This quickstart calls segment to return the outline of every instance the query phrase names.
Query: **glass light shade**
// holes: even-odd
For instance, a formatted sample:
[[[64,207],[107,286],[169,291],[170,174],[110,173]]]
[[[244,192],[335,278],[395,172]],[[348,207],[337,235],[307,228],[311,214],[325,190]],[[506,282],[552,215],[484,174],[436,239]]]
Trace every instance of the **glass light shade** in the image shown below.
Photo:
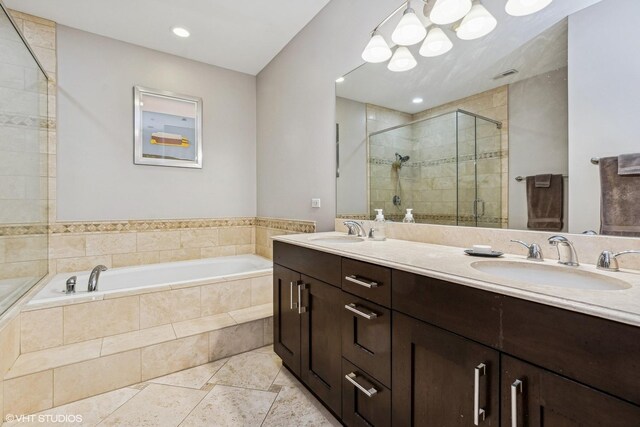
[[[475,3],[469,13],[465,16],[457,30],[457,35],[460,39],[467,40],[471,40],[480,38],[488,34],[495,29],[497,25],[497,21],[481,3]]]
[[[392,56],[392,52],[387,43],[382,36],[378,34],[374,34],[371,38],[364,50],[361,56],[364,61],[371,63],[377,63],[384,62]]]
[[[408,7],[405,11],[401,19],[392,34],[392,41],[398,45],[404,46],[408,46],[416,44],[423,40],[426,36],[427,32],[423,24],[412,9]]]
[[[437,0],[430,14],[429,18],[434,24],[441,25],[448,25],[461,19],[472,9],[472,0]]]
[[[523,16],[535,13],[543,9],[549,5],[553,0],[509,0],[505,7],[506,12],[510,15],[515,16]]]
[[[453,48],[453,44],[444,31],[438,27],[430,29],[419,51],[420,55],[426,57],[435,57],[444,54]]]
[[[396,49],[388,65],[388,69],[395,72],[400,72],[407,71],[413,68],[417,65],[417,62],[407,47],[401,46]]]

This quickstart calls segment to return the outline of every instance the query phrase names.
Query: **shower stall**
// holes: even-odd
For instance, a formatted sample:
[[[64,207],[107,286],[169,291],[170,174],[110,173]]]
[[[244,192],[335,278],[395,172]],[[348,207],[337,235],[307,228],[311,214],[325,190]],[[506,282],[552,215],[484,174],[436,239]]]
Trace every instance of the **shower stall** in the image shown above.
[[[393,220],[402,220],[406,208],[412,208],[416,222],[436,224],[501,228],[507,225],[506,195],[508,168],[506,141],[501,122],[462,110],[421,118],[412,122],[373,132],[368,134],[369,194],[369,215],[374,215],[374,209],[383,208],[387,218]]]

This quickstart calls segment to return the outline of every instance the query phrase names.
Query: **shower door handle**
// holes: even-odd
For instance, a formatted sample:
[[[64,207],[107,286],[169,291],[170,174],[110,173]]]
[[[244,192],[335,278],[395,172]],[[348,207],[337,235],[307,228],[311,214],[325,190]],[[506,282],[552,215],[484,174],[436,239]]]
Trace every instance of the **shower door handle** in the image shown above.
[[[485,214],[485,201],[482,199],[478,199],[477,201],[481,204],[482,208],[482,213],[478,214],[478,216],[479,218],[484,216]]]
[[[481,199],[475,199],[473,202],[473,217],[477,219],[478,218],[483,217],[485,214],[485,201]],[[482,213],[478,213],[478,207],[480,203],[482,207]]]

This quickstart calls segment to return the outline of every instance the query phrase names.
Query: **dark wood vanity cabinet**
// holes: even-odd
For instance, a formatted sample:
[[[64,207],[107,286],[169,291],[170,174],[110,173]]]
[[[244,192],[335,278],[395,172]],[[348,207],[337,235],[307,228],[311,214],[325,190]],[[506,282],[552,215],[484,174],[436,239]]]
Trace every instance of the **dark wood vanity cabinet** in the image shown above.
[[[302,380],[310,390],[348,426],[416,426],[443,427],[472,426],[563,427],[567,426],[640,427],[640,328],[474,288],[279,242],[274,242],[274,347],[284,364]]]

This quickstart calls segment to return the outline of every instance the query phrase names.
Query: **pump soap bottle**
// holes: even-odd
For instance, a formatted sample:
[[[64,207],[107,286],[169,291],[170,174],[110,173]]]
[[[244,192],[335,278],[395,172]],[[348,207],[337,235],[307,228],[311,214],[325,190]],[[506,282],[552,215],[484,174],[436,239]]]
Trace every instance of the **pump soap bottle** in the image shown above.
[[[406,209],[406,214],[403,220],[403,223],[415,223],[415,221],[412,212],[413,209]]]
[[[369,237],[373,240],[378,241],[382,241],[386,240],[385,229],[385,219],[383,213],[383,209],[374,209],[377,213],[376,217],[371,230]]]

